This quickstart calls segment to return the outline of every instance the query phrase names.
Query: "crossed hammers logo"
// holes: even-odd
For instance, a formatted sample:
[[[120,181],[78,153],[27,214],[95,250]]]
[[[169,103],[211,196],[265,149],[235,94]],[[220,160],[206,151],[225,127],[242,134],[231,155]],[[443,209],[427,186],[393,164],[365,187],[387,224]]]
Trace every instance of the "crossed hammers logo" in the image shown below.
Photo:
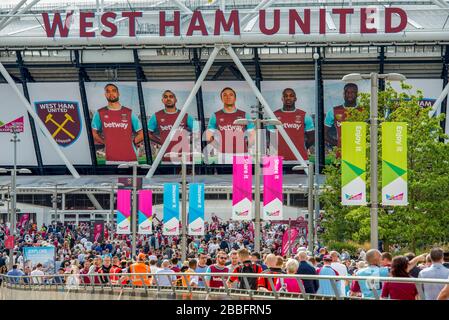
[[[69,121],[74,123],[75,122],[72,117],[68,114],[64,114],[65,118],[66,118],[61,124],[56,121],[53,119],[53,115],[50,113],[46,116],[45,123],[52,122],[57,128],[57,129],[52,135],[53,138],[61,131],[65,132],[70,138],[75,139],[75,136],[66,129],[65,130],[65,126]]]

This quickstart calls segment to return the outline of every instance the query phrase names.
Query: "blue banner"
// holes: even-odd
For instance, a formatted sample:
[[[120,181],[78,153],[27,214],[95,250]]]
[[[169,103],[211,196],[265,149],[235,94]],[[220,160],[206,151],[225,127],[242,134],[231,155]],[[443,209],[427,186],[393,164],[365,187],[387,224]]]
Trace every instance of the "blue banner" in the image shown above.
[[[163,205],[163,235],[179,235],[179,221],[180,217],[179,200],[179,184],[168,183],[164,184]]]
[[[45,274],[52,275],[56,273],[55,258],[55,247],[23,247],[24,262],[25,266],[30,266],[31,270],[39,263],[41,263],[43,267],[42,270]]]
[[[203,183],[193,183],[189,185],[189,200],[188,223],[188,235],[204,235],[204,202],[205,196]]]

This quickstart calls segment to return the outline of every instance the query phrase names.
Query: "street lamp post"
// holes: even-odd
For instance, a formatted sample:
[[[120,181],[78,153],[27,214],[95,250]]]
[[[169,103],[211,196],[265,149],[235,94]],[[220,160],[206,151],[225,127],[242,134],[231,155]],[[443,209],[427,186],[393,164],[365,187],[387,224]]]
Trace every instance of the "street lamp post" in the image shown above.
[[[182,261],[186,261],[187,257],[187,193],[188,195],[187,186],[187,179],[186,156],[192,156],[192,181],[194,178],[194,165],[195,157],[203,154],[199,152],[182,152],[181,157],[181,179],[182,177],[181,186],[182,199],[181,204],[181,257]],[[177,158],[179,157],[180,153],[174,152],[169,152],[165,154],[164,153],[164,157]]]
[[[255,119],[238,119],[234,121],[234,125],[246,125],[251,122],[255,124],[255,144],[256,148],[255,153],[255,210],[254,250],[257,252],[260,252],[260,246],[261,238],[260,234],[261,230],[260,202],[260,150],[259,131],[262,124],[275,126],[283,124],[277,119],[261,119],[258,117]]]
[[[138,164],[137,162],[133,162],[131,163],[127,163],[121,164],[117,167],[120,169],[125,169],[131,167],[133,168],[133,187],[132,196],[133,194],[132,201],[132,251],[131,260],[135,254],[136,256],[136,245],[137,223],[137,168],[139,167],[144,169],[148,169],[152,166],[145,164]]]
[[[11,203],[11,215],[10,213],[11,220],[10,235],[13,236],[15,242],[16,229],[17,197],[17,190],[16,177],[18,172],[28,174],[32,172],[28,169],[17,169],[17,142],[20,142],[20,139],[18,137],[18,128],[14,124],[11,129],[11,133],[14,135],[11,141],[14,145],[13,150],[13,169],[4,169],[0,168],[0,173],[11,172],[11,191],[10,195]],[[11,269],[13,264],[13,249],[11,249],[9,254],[10,259],[9,263]]]
[[[371,219],[370,226],[371,228],[370,243],[372,249],[378,249],[378,177],[377,173],[378,169],[378,83],[379,79],[384,79],[390,81],[403,81],[407,79],[404,75],[396,73],[380,74],[373,72],[369,74],[361,74],[355,73],[346,75],[341,79],[346,82],[353,82],[365,79],[369,79],[371,83],[370,112],[370,193],[370,215]]]
[[[105,182],[100,184],[102,185],[100,186],[109,187],[111,188],[110,193],[110,212],[106,219],[107,219],[107,224],[110,224],[112,218],[113,221],[114,219],[114,200],[115,188],[117,188],[124,185],[125,184],[120,183],[110,182]]]

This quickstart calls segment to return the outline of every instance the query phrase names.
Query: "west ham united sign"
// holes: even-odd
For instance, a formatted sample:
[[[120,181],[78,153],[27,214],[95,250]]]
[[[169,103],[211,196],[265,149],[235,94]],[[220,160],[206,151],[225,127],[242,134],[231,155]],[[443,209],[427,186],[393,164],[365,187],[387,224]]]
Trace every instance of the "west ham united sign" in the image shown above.
[[[70,101],[44,101],[40,102],[34,102],[36,111],[40,119],[42,120],[52,136],[60,146],[67,147],[76,141],[80,134],[81,130],[81,122],[78,102]]]

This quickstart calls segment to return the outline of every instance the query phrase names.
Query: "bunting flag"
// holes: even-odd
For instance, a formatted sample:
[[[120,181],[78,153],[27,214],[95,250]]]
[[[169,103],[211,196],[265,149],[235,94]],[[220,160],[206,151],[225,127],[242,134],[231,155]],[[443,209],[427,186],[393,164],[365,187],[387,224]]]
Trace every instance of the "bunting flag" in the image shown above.
[[[131,190],[119,189],[117,193],[117,234],[130,234],[131,230]]]
[[[407,165],[407,123],[401,122],[386,122],[382,124],[382,205],[389,206],[404,206],[408,205]]]
[[[188,224],[188,235],[201,236],[205,234],[204,219],[204,202],[205,196],[203,183],[193,183],[189,185],[189,201]]]
[[[164,183],[163,206],[163,235],[171,236],[172,235],[179,235],[179,221],[180,217],[179,202],[179,185],[171,183]]]
[[[263,220],[283,220],[283,197],[282,182],[283,178],[282,165],[282,158],[278,156],[264,156],[262,160],[263,166],[263,183],[264,187],[263,196]]]
[[[233,156],[233,174],[232,217],[233,220],[252,220],[252,160],[251,156]]]
[[[342,122],[341,127],[342,136],[341,145],[342,156],[341,161],[341,181],[342,189],[341,191],[342,205],[366,205],[366,123],[362,122]]]
[[[139,190],[138,195],[139,195],[138,208],[138,234],[152,234],[152,190]]]
[[[285,231],[284,232],[282,240],[282,253],[281,251],[282,256],[286,255],[288,252],[290,248],[290,251],[293,247],[293,243],[294,244],[299,234],[298,230],[295,228],[290,228]],[[289,234],[290,232],[290,236]]]

